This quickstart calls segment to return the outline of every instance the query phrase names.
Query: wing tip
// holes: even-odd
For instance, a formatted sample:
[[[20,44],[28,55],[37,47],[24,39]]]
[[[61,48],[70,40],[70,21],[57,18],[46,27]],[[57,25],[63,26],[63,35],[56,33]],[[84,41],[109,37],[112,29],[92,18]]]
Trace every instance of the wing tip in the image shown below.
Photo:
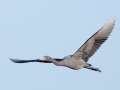
[[[112,22],[115,23],[116,21],[116,19],[111,17],[108,19],[108,22]]]

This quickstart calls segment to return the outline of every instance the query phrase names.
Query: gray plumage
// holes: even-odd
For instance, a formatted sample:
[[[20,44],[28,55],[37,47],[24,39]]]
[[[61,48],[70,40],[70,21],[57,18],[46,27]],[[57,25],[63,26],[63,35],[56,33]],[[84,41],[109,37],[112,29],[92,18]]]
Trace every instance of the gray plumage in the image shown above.
[[[13,62],[18,63],[36,62],[54,63],[55,65],[59,66],[63,66],[71,68],[77,70],[83,68],[91,69],[92,70],[102,72],[97,68],[95,68],[90,65],[92,64],[87,63],[87,62],[92,55],[98,50],[103,43],[107,40],[111,33],[114,27],[115,23],[115,19],[109,19],[103,27],[92,36],[79,48],[76,52],[72,55],[67,56],[62,59],[58,59],[49,57],[50,56],[45,56],[45,57],[44,61],[43,59],[27,60],[11,59]]]

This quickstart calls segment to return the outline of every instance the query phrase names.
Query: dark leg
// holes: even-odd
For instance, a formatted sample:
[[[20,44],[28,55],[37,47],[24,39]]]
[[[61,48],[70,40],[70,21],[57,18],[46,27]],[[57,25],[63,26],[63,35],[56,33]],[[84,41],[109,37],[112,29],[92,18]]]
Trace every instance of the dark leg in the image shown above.
[[[100,68],[95,68],[91,66],[87,67],[85,67],[85,68],[96,71],[100,72],[102,71],[98,69]]]

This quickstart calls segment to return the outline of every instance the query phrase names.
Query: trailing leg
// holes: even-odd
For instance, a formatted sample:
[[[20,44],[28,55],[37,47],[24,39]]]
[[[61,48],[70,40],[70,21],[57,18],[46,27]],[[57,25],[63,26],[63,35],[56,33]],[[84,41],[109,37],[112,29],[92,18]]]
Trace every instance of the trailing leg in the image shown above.
[[[91,66],[87,67],[85,67],[85,68],[96,71],[100,72],[102,71],[98,69],[100,68],[95,68]]]

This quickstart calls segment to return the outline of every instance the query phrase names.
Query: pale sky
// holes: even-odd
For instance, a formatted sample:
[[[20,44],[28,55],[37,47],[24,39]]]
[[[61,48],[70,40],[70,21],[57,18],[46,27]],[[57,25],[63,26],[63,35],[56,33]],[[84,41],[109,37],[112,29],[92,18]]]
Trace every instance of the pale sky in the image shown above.
[[[0,49],[0,61],[1,59],[0,68],[0,90],[120,90],[120,56],[119,52],[120,48],[120,9],[120,0],[108,0],[110,1],[104,0],[0,0],[0,42],[1,40]],[[113,32],[109,38],[95,54],[89,59],[88,63],[92,64],[94,67],[98,67],[103,73],[96,72],[88,69],[74,70],[64,67],[55,66],[54,64],[38,63],[33,63],[19,64],[11,62],[8,58],[30,59],[34,59],[44,57],[42,56],[48,55],[54,58],[63,58],[64,56],[71,55],[92,35],[104,25],[110,17],[116,18],[116,23]]]

